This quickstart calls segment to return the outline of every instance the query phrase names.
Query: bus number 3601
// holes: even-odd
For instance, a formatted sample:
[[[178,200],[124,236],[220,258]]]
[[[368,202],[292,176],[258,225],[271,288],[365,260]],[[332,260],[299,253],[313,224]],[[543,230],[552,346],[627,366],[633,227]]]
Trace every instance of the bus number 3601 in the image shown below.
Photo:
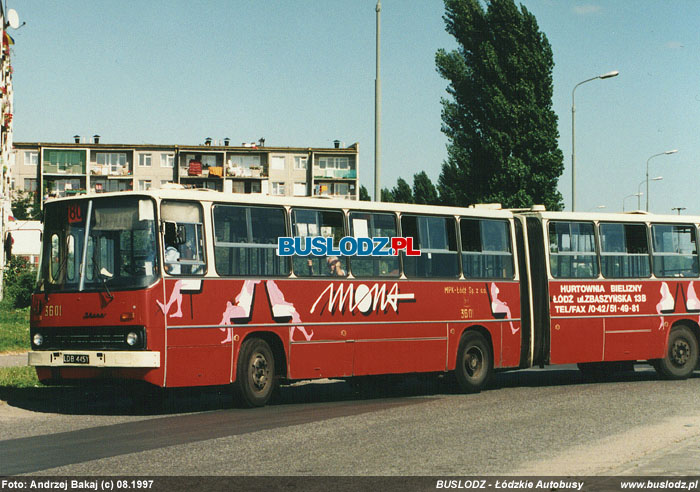
[[[45,305],[44,316],[47,317],[57,317],[62,316],[62,306],[60,305],[47,305],[46,307]]]

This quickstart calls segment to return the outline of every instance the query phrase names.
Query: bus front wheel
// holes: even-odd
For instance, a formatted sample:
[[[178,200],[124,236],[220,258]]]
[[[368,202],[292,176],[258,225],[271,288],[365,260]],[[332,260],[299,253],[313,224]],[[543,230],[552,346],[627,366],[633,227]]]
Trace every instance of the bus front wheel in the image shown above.
[[[490,377],[493,370],[493,360],[490,345],[483,335],[476,331],[469,331],[463,335],[458,348],[455,375],[458,384],[461,390],[468,393],[475,393],[480,391],[485,385]]]
[[[652,365],[660,376],[666,379],[684,379],[690,376],[698,362],[698,342],[692,330],[686,326],[682,325],[673,328],[669,335],[667,351],[664,358],[653,360]]]
[[[245,339],[241,347],[237,367],[234,391],[237,403],[241,406],[250,408],[264,406],[270,399],[273,394],[277,384],[277,380],[275,376],[275,362],[273,354],[267,342],[259,338]]]

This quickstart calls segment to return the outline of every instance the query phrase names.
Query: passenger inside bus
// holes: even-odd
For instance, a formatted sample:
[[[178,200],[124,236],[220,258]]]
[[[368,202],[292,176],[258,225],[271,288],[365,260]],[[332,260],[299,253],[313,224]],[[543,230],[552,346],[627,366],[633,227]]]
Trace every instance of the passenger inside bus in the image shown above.
[[[181,268],[179,263],[180,254],[177,248],[173,244],[166,245],[164,255],[165,265],[165,270],[168,274],[175,275],[179,275],[181,272]]]
[[[164,242],[164,268],[166,272],[171,275],[179,275],[181,272],[181,268],[179,263],[180,253],[177,246],[179,244],[176,224],[171,222],[167,222],[165,227]]]
[[[340,260],[335,256],[331,256],[327,258],[327,265],[331,276],[345,277],[346,273],[343,269]]]

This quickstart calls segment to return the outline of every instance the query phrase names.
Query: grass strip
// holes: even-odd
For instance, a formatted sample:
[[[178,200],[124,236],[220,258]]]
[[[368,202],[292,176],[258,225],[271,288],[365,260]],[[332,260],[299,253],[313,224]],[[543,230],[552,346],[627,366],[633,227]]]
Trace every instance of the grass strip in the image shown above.
[[[23,352],[30,350],[29,321],[29,308],[21,309],[6,309],[0,305],[0,353],[5,352]]]
[[[9,388],[32,388],[30,387],[41,386],[36,375],[36,371],[35,367],[23,366],[13,367],[0,368],[0,387]]]

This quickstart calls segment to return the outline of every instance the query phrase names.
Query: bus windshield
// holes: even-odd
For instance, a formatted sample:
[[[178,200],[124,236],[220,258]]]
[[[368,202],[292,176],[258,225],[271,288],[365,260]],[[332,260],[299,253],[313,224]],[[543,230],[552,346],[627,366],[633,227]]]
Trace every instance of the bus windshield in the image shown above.
[[[110,295],[112,289],[130,289],[147,287],[155,281],[159,271],[157,250],[155,208],[152,200],[142,197],[130,197],[118,200],[101,198],[47,203],[45,212],[42,263],[39,278],[38,291],[64,292],[87,291],[102,291]]]

